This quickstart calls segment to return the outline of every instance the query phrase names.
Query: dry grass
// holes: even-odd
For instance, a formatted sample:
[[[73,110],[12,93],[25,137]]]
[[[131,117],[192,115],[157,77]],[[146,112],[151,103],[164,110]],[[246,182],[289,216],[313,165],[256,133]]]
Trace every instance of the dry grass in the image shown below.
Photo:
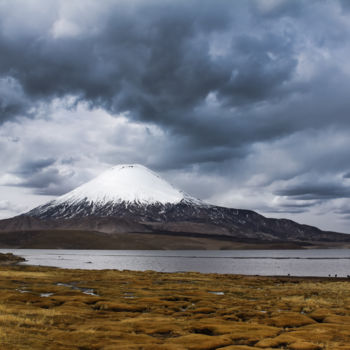
[[[168,274],[151,272],[66,270],[49,268],[17,266],[13,267],[0,267],[0,349],[42,349],[109,350],[115,349],[140,350],[209,350],[213,349],[230,350],[271,349],[310,350],[350,350],[350,282],[345,280],[288,278],[248,277],[230,275],[187,273]],[[84,294],[92,291],[99,295]]]

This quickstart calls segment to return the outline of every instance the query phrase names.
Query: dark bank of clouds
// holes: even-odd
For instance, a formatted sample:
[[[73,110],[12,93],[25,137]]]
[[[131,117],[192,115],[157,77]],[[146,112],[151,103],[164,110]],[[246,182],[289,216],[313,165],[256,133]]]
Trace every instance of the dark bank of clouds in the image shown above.
[[[34,193],[38,194],[53,195],[59,195],[66,191],[70,189],[67,185],[67,178],[71,177],[74,173],[62,175],[57,168],[54,167],[50,168],[49,166],[54,163],[43,163],[33,168],[29,166],[27,167],[22,167],[23,171],[19,172],[14,171],[14,174],[21,176],[23,179],[17,186],[25,187],[33,189]]]
[[[9,98],[4,104],[3,119],[8,119],[11,115],[28,114],[31,106],[56,97],[72,95],[78,99],[88,101],[92,107],[104,107],[112,113],[128,111],[131,118],[158,123],[174,130],[184,130],[197,108],[205,107],[207,97],[211,92],[218,101],[221,108],[210,113],[211,127],[217,117],[216,113],[226,111],[230,108],[253,104],[270,98],[275,100],[285,93],[281,87],[290,80],[297,63],[293,50],[294,42],[293,34],[266,29],[263,23],[259,29],[254,24],[260,14],[252,12],[254,2],[204,1],[182,1],[174,3],[169,1],[105,2],[105,11],[96,16],[93,23],[84,23],[74,7],[67,17],[60,20],[60,5],[48,10],[51,21],[45,19],[41,25],[31,31],[19,20],[32,21],[36,18],[20,18],[16,24],[15,10],[19,2],[7,2],[2,11],[3,20],[0,42],[1,58],[0,71],[2,76],[8,78],[8,85],[17,85],[13,94],[22,94],[29,99],[33,105],[28,107],[26,99]],[[40,7],[46,5],[41,2],[32,2]],[[201,124],[200,115],[194,123]],[[242,13],[248,17],[241,20]],[[56,2],[64,7],[64,2]],[[191,128],[188,133],[196,133]]]
[[[293,187],[290,187],[285,190],[281,190],[277,191],[277,195],[292,197],[299,199],[310,200],[318,199],[337,198],[350,198],[350,186],[346,186],[342,184],[328,183],[315,183],[312,182],[308,183],[302,183],[297,185]]]
[[[45,158],[41,159],[32,159],[23,161],[23,163],[19,164],[15,172],[16,173],[20,175],[31,175],[31,174],[39,172],[46,168],[55,163],[55,158]]]
[[[158,1],[104,1],[102,5],[94,1],[15,1],[0,2],[0,121],[11,139],[29,142],[26,150],[17,145],[7,146],[5,150],[23,152],[7,167],[13,178],[2,182],[32,188],[36,193],[58,194],[79,182],[76,174],[84,156],[99,158],[103,164],[137,161],[169,174],[188,190],[196,188],[196,195],[230,205],[241,205],[233,193],[241,191],[247,197],[264,199],[252,209],[262,208],[266,212],[307,212],[314,208],[324,206],[328,200],[348,199],[350,166],[347,153],[350,144],[348,140],[350,100],[348,94],[350,86],[348,57],[350,53],[350,14],[348,1],[265,0],[237,1],[222,0]],[[7,126],[13,122],[46,120],[45,129],[37,130],[39,140],[45,132],[57,138],[49,126],[50,118],[61,131],[58,114],[52,117],[52,104],[58,101],[63,109],[72,112],[82,103],[87,109],[105,111],[117,119],[122,114],[130,124],[117,125],[112,133],[96,115],[87,122],[62,118],[71,130],[76,130],[77,142],[73,142],[74,133],[69,132],[47,148],[40,144],[28,135],[21,138],[18,128]],[[73,147],[80,147],[81,152],[69,155]],[[226,192],[224,188],[232,188],[233,194],[219,195]],[[104,131],[108,135],[102,146],[101,139]],[[85,143],[79,146],[79,136]],[[182,177],[179,172],[191,174]],[[135,124],[146,126],[142,130]],[[196,183],[199,173],[202,180]]]

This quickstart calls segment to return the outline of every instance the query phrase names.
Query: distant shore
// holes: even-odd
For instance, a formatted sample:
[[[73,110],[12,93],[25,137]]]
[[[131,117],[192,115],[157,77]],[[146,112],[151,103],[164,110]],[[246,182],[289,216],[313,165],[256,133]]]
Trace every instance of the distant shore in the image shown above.
[[[72,270],[27,266],[0,266],[0,322],[3,335],[0,339],[0,347],[6,349],[53,349],[58,350],[77,349],[180,350],[208,350],[212,349],[229,350],[270,349],[286,347],[293,350],[326,350],[349,349],[350,337],[350,281],[343,279],[283,277],[268,277],[191,273],[167,273],[106,270]]]
[[[74,249],[113,250],[244,250],[305,249],[346,248],[350,248],[350,242],[306,242],[297,241],[293,242],[277,241],[260,241],[252,239],[236,240],[236,241],[229,237],[213,235],[200,235],[175,233],[171,234],[153,233],[125,233],[111,234],[98,232],[73,230],[37,230],[39,231],[17,232],[2,232],[0,236],[0,249],[7,249]]]

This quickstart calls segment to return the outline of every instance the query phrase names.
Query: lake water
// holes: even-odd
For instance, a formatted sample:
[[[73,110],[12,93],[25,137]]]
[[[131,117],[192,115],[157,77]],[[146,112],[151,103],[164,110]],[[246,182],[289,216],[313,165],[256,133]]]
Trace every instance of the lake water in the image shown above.
[[[350,274],[350,249],[302,250],[260,250],[220,251],[152,251],[120,250],[69,250],[23,249],[0,249],[0,252],[11,252],[27,259],[26,264],[58,267],[63,268],[98,269],[139,270],[139,271],[150,270],[162,272],[194,271],[208,273],[242,274],[251,275],[279,275],[304,276],[327,276],[336,274],[340,277],[345,277]]]

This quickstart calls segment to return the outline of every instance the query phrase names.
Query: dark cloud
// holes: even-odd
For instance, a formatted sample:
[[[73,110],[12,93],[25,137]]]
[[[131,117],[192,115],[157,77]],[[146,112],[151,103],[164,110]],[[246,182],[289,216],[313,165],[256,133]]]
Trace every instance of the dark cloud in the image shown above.
[[[285,0],[277,1],[264,1],[256,0],[255,3],[256,6],[252,8],[257,17],[261,16],[265,19],[269,19],[273,20],[277,18],[290,17],[296,17],[301,15],[304,7],[305,7],[307,1],[300,0],[294,1]],[[313,1],[314,3],[317,1]]]
[[[72,189],[69,183],[69,179],[75,174],[73,173],[65,174],[61,174],[58,169],[54,168],[49,168],[47,169],[43,169],[39,171],[33,173],[28,176],[24,177],[22,181],[16,186],[26,187],[34,189],[34,193],[42,195],[52,195],[56,196],[61,195],[67,192]]]
[[[315,202],[301,203],[297,203],[298,202],[294,203],[283,204],[281,205],[285,208],[309,208],[315,205]]]
[[[227,104],[234,106],[246,103],[252,103],[270,98],[277,99],[285,92],[281,88],[282,84],[290,79],[294,71],[298,61],[293,57],[294,51],[292,38],[287,37],[273,33],[268,33],[263,36],[257,38],[256,35],[240,35],[235,37],[231,54],[231,64],[229,70],[231,73],[228,77],[227,81],[221,82],[218,88],[219,97]]]
[[[104,23],[99,31],[79,36],[59,36],[55,38],[51,36],[58,13],[44,33],[30,32],[9,37],[1,33],[0,42],[1,55],[0,70],[1,74],[17,80],[27,95],[33,100],[45,99],[69,94],[88,101],[94,106],[102,106],[112,111],[131,110],[142,119],[149,119],[154,112],[161,112],[170,107],[179,106],[183,107],[192,106],[197,100],[206,96],[209,86],[218,81],[216,66],[212,65],[208,56],[206,41],[200,37],[216,30],[222,30],[229,22],[230,17],[224,9],[224,2],[220,1],[214,7],[208,2],[203,2],[199,9],[193,1],[188,5],[182,2],[177,5],[167,2],[162,3],[153,1],[135,6],[126,2],[109,3],[109,12],[100,19]],[[16,108],[22,108],[19,101]]]
[[[41,171],[55,163],[56,160],[53,158],[44,158],[42,159],[36,159],[26,160],[20,164],[19,165],[14,172],[15,174],[26,175],[30,174],[30,175],[39,173]]]
[[[60,195],[72,189],[69,179],[75,175],[74,171],[62,172],[59,169],[57,165],[55,165],[57,159],[53,158],[40,158],[34,159],[22,161],[11,173],[16,176],[15,180],[10,180],[5,184],[10,186],[27,187],[33,189],[34,193],[42,195]],[[62,164],[68,163],[69,165],[73,158],[67,160],[63,159]]]
[[[72,156],[65,158],[61,159],[61,164],[65,164],[72,165],[79,161],[80,158],[78,157],[73,157]]]
[[[350,198],[350,186],[347,186],[340,183],[300,183],[291,187],[275,192],[281,196],[287,196],[306,200],[338,198]]]
[[[13,77],[3,76],[5,77],[0,78],[0,122],[8,119],[12,117],[23,115],[31,115],[29,110],[31,106],[26,96],[25,95],[21,86]]]
[[[260,208],[260,210],[263,210],[265,214],[301,214],[306,212],[308,211],[304,208],[293,207],[285,208],[272,208],[267,207],[263,208]]]
[[[5,176],[0,175],[0,182],[33,189],[36,194],[60,194],[87,179],[88,175],[117,162],[139,162],[165,173],[175,171],[174,179],[181,177],[186,189],[194,188],[198,197],[221,198],[218,202],[234,206],[240,197],[250,196],[249,206],[264,197],[254,208],[277,213],[306,213],[334,200],[349,198],[349,150],[350,72],[348,60],[350,52],[349,1],[295,0],[258,1],[198,0],[104,1],[103,5],[90,1],[25,2],[13,0],[0,2],[0,143]],[[92,115],[95,110],[127,121],[117,125],[110,122],[106,116]],[[23,126],[23,130],[12,126],[13,121]],[[84,175],[77,175],[83,166],[87,169]],[[31,120],[37,127],[32,129],[26,121]],[[290,202],[280,202],[278,197],[288,198]],[[56,112],[56,104],[65,111]]]
[[[350,5],[349,1],[345,0],[339,0],[341,6],[343,10],[347,12],[348,11],[350,11]]]
[[[212,1],[191,1],[107,2],[104,10],[94,18],[93,23],[86,23],[72,9],[63,20],[59,10],[55,6],[49,13],[48,19],[42,21],[42,30],[15,31],[10,37],[5,23],[0,34],[0,74],[16,83],[17,88],[23,95],[22,99],[6,99],[0,119],[6,120],[12,115],[33,113],[37,105],[58,97],[73,96],[76,101],[87,101],[91,108],[104,108],[114,114],[126,111],[131,119],[157,124],[172,134],[182,136],[185,141],[182,147],[202,148],[197,154],[207,152],[210,159],[210,147],[230,148],[232,152],[225,152],[225,159],[235,158],[236,148],[249,150],[250,143],[278,138],[314,124],[318,118],[318,127],[322,126],[324,109],[315,107],[312,96],[294,96],[303,92],[310,93],[315,87],[312,82],[295,82],[304,33],[299,33],[298,28],[285,21],[285,17],[293,17],[297,24],[305,27],[315,3],[299,1],[253,2],[238,1],[233,4],[224,0]],[[326,123],[330,122],[328,116],[339,104],[333,103],[327,109]],[[323,72],[315,79],[328,81],[329,75]],[[350,84],[344,79],[344,92]],[[190,162],[196,161],[194,153]],[[343,113],[339,113],[337,119],[342,118]],[[319,86],[323,81],[314,82]],[[301,15],[301,7],[306,14]],[[312,107],[306,104],[312,101]],[[202,156],[196,162],[202,162]],[[314,40],[311,33],[309,39]]]
[[[296,65],[291,39],[283,33],[264,32],[258,37],[249,33],[242,35],[241,31],[247,29],[240,21],[240,11],[246,7],[242,1],[228,7],[227,1],[217,1],[214,5],[211,1],[169,2],[150,1],[146,3],[140,1],[136,5],[122,2],[108,4],[109,12],[98,19],[103,23],[99,30],[77,35],[51,36],[59,17],[58,12],[40,35],[35,31],[7,36],[5,31],[0,32],[0,48],[1,52],[0,73],[16,81],[29,99],[34,102],[70,95],[89,102],[92,107],[103,107],[114,113],[128,111],[133,118],[159,123],[174,130],[186,128],[189,116],[203,103],[210,92],[215,93],[221,104],[234,106],[261,101],[278,93],[277,88],[291,77]],[[211,49],[211,42],[218,42],[210,38],[219,32],[231,43],[224,54],[216,54],[221,48]],[[7,119],[11,113],[29,112],[22,99],[13,104],[9,103],[6,112],[2,113],[2,120]],[[211,115],[211,128],[216,115]],[[201,122],[200,117],[196,124]]]

